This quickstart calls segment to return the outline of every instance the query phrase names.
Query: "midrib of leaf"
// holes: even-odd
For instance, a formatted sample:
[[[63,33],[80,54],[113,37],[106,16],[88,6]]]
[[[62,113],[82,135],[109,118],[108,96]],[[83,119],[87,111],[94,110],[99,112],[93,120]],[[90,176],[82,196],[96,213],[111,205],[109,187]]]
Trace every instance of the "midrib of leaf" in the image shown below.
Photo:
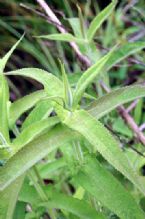
[[[142,193],[145,194],[145,187],[142,183],[142,181],[139,176],[133,169],[128,161],[127,157],[125,155],[121,150],[119,147],[119,145],[109,132],[100,122],[96,120],[86,112],[83,110],[78,110],[80,111],[76,111],[71,114],[69,114],[64,121],[65,124],[72,129],[77,131],[84,136],[103,157],[112,165],[119,171],[124,175],[134,184],[135,184]]]

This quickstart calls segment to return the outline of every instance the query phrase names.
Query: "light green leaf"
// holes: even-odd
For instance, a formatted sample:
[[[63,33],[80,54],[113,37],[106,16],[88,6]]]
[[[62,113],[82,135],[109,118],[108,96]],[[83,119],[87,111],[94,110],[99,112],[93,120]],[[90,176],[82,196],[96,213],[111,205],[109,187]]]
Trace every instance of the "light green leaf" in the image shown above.
[[[113,52],[108,53],[108,54],[100,59],[97,63],[92,66],[85,72],[84,73],[80,79],[79,79],[74,96],[74,105],[78,103],[78,102],[82,96],[82,94],[87,87],[94,79],[98,74],[101,74],[101,71],[105,72],[111,68],[113,66],[125,58],[139,51],[144,48],[145,48],[145,43],[143,42],[137,42],[135,43],[128,43],[120,47],[119,49],[113,50]],[[105,58],[106,56],[106,60]]]
[[[64,92],[64,96],[65,104],[68,109],[72,107],[72,104],[73,100],[72,91],[68,80],[67,75],[65,71],[64,64],[61,63],[61,60],[60,63],[61,69],[63,82]]]
[[[0,167],[0,191],[4,189],[12,183],[16,178],[20,176],[45,156],[55,150],[62,145],[65,144],[70,141],[78,138],[79,137],[76,133],[71,131],[65,127],[60,125],[58,125],[58,126],[51,130],[47,133],[39,137],[24,147],[17,153],[2,167]]]
[[[85,163],[75,178],[75,181],[79,182],[82,187],[92,195],[105,206],[119,216],[119,218],[124,219],[141,219],[145,218],[145,214],[144,213],[127,190],[122,186],[120,182],[99,163],[95,157],[94,159],[92,155],[87,155],[87,157],[85,157]]]
[[[61,41],[70,42],[83,43],[87,42],[83,39],[79,38],[73,36],[72,34],[68,33],[60,33],[62,34],[57,33],[59,34],[54,34],[39,36],[35,36],[38,38],[46,39],[51,40]]]
[[[143,85],[135,85],[133,86],[129,86],[115,90],[99,98],[91,104],[88,108],[88,112],[93,116],[98,119],[100,118],[114,109],[120,105],[131,101],[137,98],[145,97],[145,86]]]
[[[96,120],[85,111],[84,110],[80,110],[72,113],[68,115],[64,121],[65,124],[69,127],[83,135],[88,141],[89,143],[93,145],[94,149],[95,149],[112,165],[125,176],[133,183],[134,183],[143,194],[145,194],[145,186],[142,182],[142,180],[140,177],[134,170],[131,163],[128,160],[124,152],[119,148],[119,144],[117,142],[109,132],[100,122]]]
[[[75,108],[83,95],[84,92],[90,83],[92,83],[98,74],[100,74],[109,58],[114,52],[114,51],[116,47],[115,46],[112,50],[100,59],[93,65],[91,67],[85,71],[79,80],[77,84],[76,88],[74,92],[74,103],[73,101],[74,106]]]
[[[0,192],[0,218],[3,219],[13,219],[13,215],[14,211],[18,196],[18,194],[20,190],[24,179],[24,175],[23,175],[17,179],[10,185],[5,189],[4,190]]]
[[[79,18],[73,17],[71,18],[66,19],[69,21],[69,22],[76,37],[78,38],[82,38],[82,33],[80,27],[80,23]]]
[[[46,91],[49,96],[58,96],[62,97],[63,95],[62,83],[57,77],[50,73],[41,69],[35,68],[22,68],[24,69],[15,70],[10,72],[4,73],[7,75],[14,75],[28,77],[38,81],[39,82],[43,85]]]
[[[14,45],[5,56],[1,59],[0,60],[0,75],[4,70],[5,66],[8,60],[12,54],[13,52],[16,48],[22,39],[23,39],[24,35],[24,33],[21,37]]]
[[[8,118],[8,114],[7,107],[9,99],[9,90],[7,81],[4,75],[2,74],[0,74],[0,132],[8,143],[9,141],[9,135]],[[0,139],[0,143],[2,143],[1,141]]]
[[[45,119],[49,116],[53,109],[49,100],[48,99],[38,102],[38,104],[36,106],[29,114],[26,118],[22,125],[22,129],[21,127],[22,130],[26,128],[33,123],[37,122],[41,120]]]
[[[145,42],[140,42],[130,43],[128,42],[122,46],[115,51],[114,52],[109,58],[107,61],[106,66],[106,68],[104,69],[108,70],[113,66],[127,57],[138,52],[139,51],[145,48]]]
[[[37,102],[43,98],[47,97],[47,95],[45,91],[43,90],[39,90],[41,91],[37,91],[25,96],[20,99],[19,99],[11,104],[9,110],[9,127],[12,128],[13,128],[14,125],[18,118],[25,112],[35,106]]]
[[[37,137],[44,132],[48,131],[50,129],[54,126],[59,123],[59,121],[58,117],[51,117],[44,120],[38,121],[29,126],[21,132],[18,136],[12,143],[13,148],[13,152],[14,154],[23,147],[27,144],[29,143]]]
[[[102,11],[94,18],[90,25],[87,33],[87,37],[90,42],[93,38],[97,30],[102,24],[109,16],[111,14],[115,7],[116,3],[116,1],[114,1],[111,3]]]

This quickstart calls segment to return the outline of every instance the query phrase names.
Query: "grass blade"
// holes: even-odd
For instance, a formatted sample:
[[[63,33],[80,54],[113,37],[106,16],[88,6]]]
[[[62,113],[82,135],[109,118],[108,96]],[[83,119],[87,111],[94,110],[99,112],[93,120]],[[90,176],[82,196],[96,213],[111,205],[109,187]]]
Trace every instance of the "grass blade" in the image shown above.
[[[112,1],[112,3],[111,3],[102,11],[95,17],[91,23],[87,32],[87,37],[90,42],[93,38],[97,30],[108,17],[111,14],[115,7],[116,3],[116,1]]]

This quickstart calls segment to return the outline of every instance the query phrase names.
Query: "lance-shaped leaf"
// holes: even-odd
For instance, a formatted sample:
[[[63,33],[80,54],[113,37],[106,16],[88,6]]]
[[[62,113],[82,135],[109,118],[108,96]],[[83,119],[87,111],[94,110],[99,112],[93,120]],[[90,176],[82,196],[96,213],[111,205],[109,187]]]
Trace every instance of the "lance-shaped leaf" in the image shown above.
[[[22,114],[30,109],[35,106],[37,102],[43,98],[47,97],[47,95],[45,91],[43,90],[39,90],[41,91],[37,91],[23,97],[12,103],[11,104],[9,110],[9,124],[10,128],[12,128],[17,120]]]
[[[60,63],[62,75],[63,83],[64,92],[64,96],[65,104],[67,108],[71,108],[72,106],[73,99],[72,92],[68,79],[65,71],[64,64],[61,63],[61,60]]]
[[[98,119],[100,118],[114,109],[120,105],[131,101],[137,98],[145,97],[145,85],[136,85],[132,86],[129,86],[115,90],[99,98],[91,104],[88,108],[88,112],[93,116]]]
[[[7,107],[9,99],[9,93],[8,84],[4,75],[3,74],[4,69],[7,62],[13,52],[22,39],[24,35],[20,38],[20,39],[10,50],[4,57],[0,59],[0,116],[0,131],[6,140],[7,141],[9,142],[9,135],[8,120],[8,116]]]
[[[80,136],[76,134],[76,132],[71,131],[65,127],[60,125],[58,125],[58,126],[51,130],[47,133],[43,135],[42,135],[30,143],[28,144],[19,151],[2,167],[0,167],[0,190],[4,189],[13,182],[16,178],[20,176],[40,160],[48,154],[55,150],[60,146],[65,144],[70,141],[78,138]]]
[[[57,77],[50,73],[41,69],[35,68],[25,68],[17,70],[16,70],[5,73],[7,75],[15,75],[19,76],[28,77],[33,79],[37,81],[43,85],[46,91],[49,96],[58,96],[62,97],[63,95],[62,83]]]
[[[116,1],[114,1],[111,3],[102,11],[95,17],[91,23],[87,32],[87,38],[89,41],[92,40],[97,30],[102,24],[109,16],[111,14],[115,7],[116,3]]]
[[[22,39],[23,39],[24,35],[24,33],[22,36],[14,45],[3,58],[0,59],[0,73],[2,73],[3,72],[7,62],[8,62],[8,58],[9,59],[13,52],[16,48]]]
[[[21,188],[23,182],[24,176],[23,174],[22,176],[15,180],[12,184],[2,191],[0,193],[0,218],[3,219],[12,219],[13,217],[13,215],[15,207],[19,192]]]
[[[48,35],[36,36],[36,38],[39,38],[51,40],[61,41],[70,42],[83,43],[87,42],[83,39],[79,38],[73,36],[72,34],[68,33],[63,33],[59,34],[52,34]]]
[[[140,218],[141,219],[145,218],[145,214],[138,205],[130,194],[113,175],[106,170],[97,160],[96,158],[88,154],[86,158],[85,156],[85,163],[75,178],[76,181],[79,182],[82,187],[92,195],[105,206],[119,216],[119,218],[124,219],[136,219]]]
[[[107,61],[105,69],[108,70],[113,66],[127,57],[131,55],[136,53],[145,48],[145,42],[139,42],[131,43],[127,42],[127,43],[123,45],[115,51],[114,52],[109,58]]]
[[[49,116],[53,109],[49,100],[47,98],[46,100],[40,101],[36,106],[29,114],[26,118],[22,125],[22,129],[21,127],[22,130],[26,128],[30,125],[41,120],[45,119]]]
[[[73,104],[74,108],[75,108],[83,95],[86,89],[94,80],[98,75],[99,74],[100,74],[103,69],[103,68],[111,55],[113,54],[116,47],[115,46],[112,50],[100,59],[95,64],[85,71],[79,80],[77,84],[76,88],[74,92],[74,97]]]
[[[74,130],[78,131],[81,134],[88,140],[90,144],[92,144],[97,151],[115,168],[128,178],[131,182],[135,184],[142,193],[145,194],[145,186],[142,181],[142,180],[138,174],[134,171],[124,152],[119,148],[119,144],[117,142],[109,132],[100,122],[96,120],[85,111],[84,110],[80,110],[72,113],[68,113],[68,115],[64,121],[66,125]]]
[[[14,154],[23,147],[30,142],[35,138],[44,132],[48,131],[51,128],[55,125],[59,123],[59,121],[58,117],[52,117],[33,123],[21,132],[16,139],[12,142],[13,150],[14,150],[13,152]]]

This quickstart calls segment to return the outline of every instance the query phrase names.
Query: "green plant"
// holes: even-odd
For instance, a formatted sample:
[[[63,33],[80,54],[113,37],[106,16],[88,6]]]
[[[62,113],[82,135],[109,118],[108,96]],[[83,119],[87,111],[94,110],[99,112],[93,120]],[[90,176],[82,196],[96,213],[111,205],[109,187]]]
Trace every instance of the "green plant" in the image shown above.
[[[1,219],[19,218],[19,214],[24,213],[24,207],[27,202],[29,208],[28,213],[21,216],[21,218],[40,218],[46,215],[53,219],[58,218],[89,218],[100,219],[111,218],[111,213],[114,212],[114,217],[124,219],[144,219],[145,214],[139,203],[145,194],[145,179],[140,173],[140,168],[144,163],[144,158],[135,153],[130,150],[123,150],[119,147],[119,143],[116,139],[103,125],[99,120],[104,116],[122,104],[127,103],[138,98],[145,97],[145,86],[141,84],[129,86],[117,89],[97,99],[86,91],[97,78],[98,83],[103,78],[103,74],[114,65],[131,54],[135,53],[145,47],[145,42],[127,43],[118,47],[116,46],[104,56],[100,58],[80,76],[75,87],[70,85],[64,66],[60,61],[60,71],[62,74],[62,80],[52,74],[40,69],[34,68],[26,68],[10,71],[5,73],[4,68],[9,58],[22,39],[23,35],[21,38],[12,48],[0,61],[0,143],[0,160],[1,164],[0,171],[0,213]],[[93,37],[97,29],[112,11],[117,1],[113,1],[105,10],[93,20],[88,30],[84,30],[86,39],[78,38],[67,33],[63,34],[56,34],[52,36],[46,36],[45,38],[77,42],[81,51],[87,56],[88,47],[94,48],[94,44]],[[9,75],[14,75],[28,77],[38,81],[44,86],[44,89],[37,91],[11,103],[9,99],[9,94],[8,83],[6,77]],[[25,112],[32,109],[20,127],[17,126],[17,121]],[[53,175],[54,182],[47,186],[44,182],[45,177],[49,179]],[[10,137],[9,130],[13,133],[14,137]],[[70,190],[70,185],[74,188],[74,193]],[[92,57],[92,64],[94,57],[94,51]],[[17,196],[18,201],[16,206]],[[88,99],[92,101],[87,102]]]

